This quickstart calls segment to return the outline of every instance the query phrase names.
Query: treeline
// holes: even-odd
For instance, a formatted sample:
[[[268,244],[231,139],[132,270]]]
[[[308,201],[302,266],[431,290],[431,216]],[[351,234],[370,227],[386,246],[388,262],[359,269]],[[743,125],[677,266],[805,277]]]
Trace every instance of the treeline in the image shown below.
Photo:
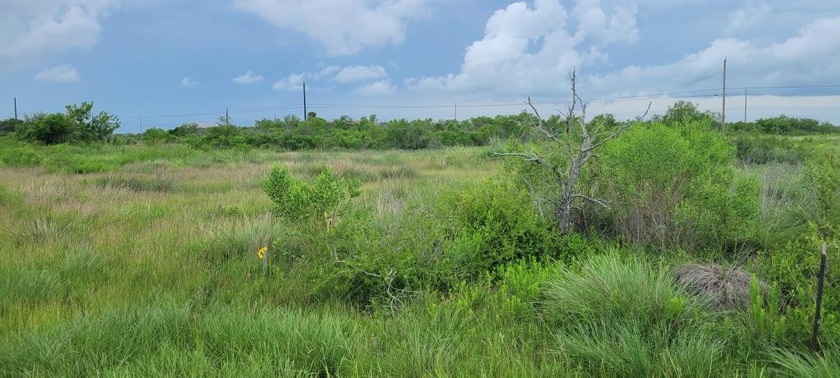
[[[739,122],[727,124],[727,128],[735,132],[754,133],[760,133],[772,135],[779,135],[796,136],[822,134],[827,134],[840,132],[840,128],[828,122],[820,122],[816,120],[808,118],[798,118],[781,115],[780,116],[758,120],[754,122]]]
[[[196,123],[186,123],[172,129],[150,128],[139,134],[112,134],[121,125],[118,118],[105,112],[93,115],[92,110],[93,104],[85,102],[80,105],[67,105],[67,113],[39,114],[28,116],[23,120],[11,119],[0,121],[0,134],[11,134],[21,140],[43,144],[52,144],[103,141],[123,144],[146,143],[183,143],[199,149],[222,148],[276,148],[288,150],[335,149],[359,150],[364,149],[401,149],[410,150],[454,146],[484,146],[495,140],[506,140],[513,138],[527,142],[533,139],[531,126],[537,121],[535,115],[525,112],[515,115],[481,116],[459,121],[425,119],[380,121],[373,115],[354,120],[346,116],[330,121],[310,112],[305,120],[289,115],[282,119],[264,119],[247,128],[222,121],[213,126],[203,127]],[[741,122],[726,124],[727,131],[737,135],[806,135],[838,133],[840,128],[829,123],[806,118],[795,118],[782,115],[753,122]],[[654,115],[651,120],[668,124],[676,122],[707,121],[719,127],[715,113],[698,111],[696,104],[680,100],[663,115]],[[608,128],[622,124],[611,115],[597,115],[592,121],[607,124]],[[546,120],[548,127],[559,127],[561,121],[558,116],[553,116]]]
[[[0,134],[7,133],[14,133],[17,138],[25,141],[46,144],[53,144],[83,142],[102,142],[110,140],[115,130],[121,126],[118,118],[104,111],[93,115],[93,102],[84,102],[80,105],[67,105],[65,113],[38,113],[26,116],[24,120],[20,120],[13,118],[0,122]]]
[[[478,117],[462,121],[425,119],[419,120],[407,120],[403,119],[381,122],[373,115],[356,120],[345,117],[330,121],[311,113],[305,121],[292,115],[281,119],[265,119],[257,121],[253,127],[242,127],[222,122],[214,127],[202,127],[194,123],[184,124],[168,131],[158,128],[151,128],[138,135],[123,136],[126,142],[131,143],[140,140],[147,143],[172,142],[186,143],[198,148],[269,147],[291,150],[330,149],[399,149],[412,150],[451,146],[479,146],[488,144],[493,138],[521,137],[527,134],[531,115],[525,113],[492,117]]]

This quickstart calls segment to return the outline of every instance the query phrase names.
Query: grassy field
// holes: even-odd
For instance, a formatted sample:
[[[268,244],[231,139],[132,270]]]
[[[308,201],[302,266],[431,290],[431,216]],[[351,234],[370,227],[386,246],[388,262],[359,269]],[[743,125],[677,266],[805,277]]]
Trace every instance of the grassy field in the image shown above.
[[[487,157],[491,147],[414,151],[280,153],[268,150],[197,151],[181,145],[144,146],[38,147],[16,145],[6,148],[6,164],[0,167],[0,364],[1,376],[216,376],[831,376],[840,370],[840,355],[832,345],[821,358],[792,342],[786,329],[793,321],[755,304],[737,312],[721,312],[674,283],[672,266],[689,259],[683,252],[668,256],[607,240],[574,236],[551,242],[565,251],[562,257],[522,259],[494,267],[493,273],[419,286],[409,283],[430,281],[429,262],[464,245],[448,242],[462,224],[450,214],[472,189],[500,172],[503,164]],[[261,184],[271,165],[285,164],[297,178],[312,179],[326,165],[341,177],[359,179],[362,191],[335,229],[318,229],[277,218]],[[803,165],[773,164],[741,167],[742,173],[761,178],[761,215],[768,225],[755,235],[761,245],[776,244],[810,226],[792,213],[805,195],[791,180],[803,174]],[[267,272],[257,252],[262,246],[270,246]]]

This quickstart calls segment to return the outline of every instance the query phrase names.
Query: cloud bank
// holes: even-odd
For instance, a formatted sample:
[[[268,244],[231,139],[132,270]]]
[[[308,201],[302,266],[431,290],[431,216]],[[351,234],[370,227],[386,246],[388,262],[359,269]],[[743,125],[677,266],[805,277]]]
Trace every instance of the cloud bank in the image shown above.
[[[75,51],[88,51],[96,45],[102,30],[101,22],[115,5],[114,0],[40,0],[36,1],[0,1],[0,70],[10,71],[20,69],[39,62],[52,55]]]
[[[404,41],[409,20],[425,17],[428,13],[428,0],[399,0],[381,1],[359,0],[234,0],[234,8],[243,12],[254,14],[282,30],[289,30],[300,33],[322,44],[330,55],[353,55],[366,48],[379,47],[387,45],[398,45]]]

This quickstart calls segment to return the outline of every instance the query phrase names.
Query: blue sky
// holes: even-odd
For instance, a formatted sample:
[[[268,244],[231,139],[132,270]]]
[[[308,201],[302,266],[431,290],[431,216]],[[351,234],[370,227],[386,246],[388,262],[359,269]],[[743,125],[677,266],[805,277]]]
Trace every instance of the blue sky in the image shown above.
[[[744,119],[744,90],[747,90],[747,119],[785,114],[840,123],[840,0],[758,1],[688,0],[540,0],[521,2],[489,0],[167,0],[0,0],[0,120],[13,116],[13,97],[17,97],[19,114],[62,111],[65,104],[95,101],[95,110],[106,110],[122,118],[122,133],[153,127],[171,128],[185,122],[212,123],[228,109],[233,123],[250,126],[255,119],[303,115],[301,85],[306,81],[309,110],[327,118],[376,114],[381,118],[457,118],[520,112],[528,95],[544,115],[561,110],[569,96],[568,73],[577,68],[579,93],[589,102],[589,114],[609,112],[623,119],[643,113],[649,101],[659,114],[677,99],[688,99],[704,108],[720,112],[723,59],[727,57],[727,120]]]

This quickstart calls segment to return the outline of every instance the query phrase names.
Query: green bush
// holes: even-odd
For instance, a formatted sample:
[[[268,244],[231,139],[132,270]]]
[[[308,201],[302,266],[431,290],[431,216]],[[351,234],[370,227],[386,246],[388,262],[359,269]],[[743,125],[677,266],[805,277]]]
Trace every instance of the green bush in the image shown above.
[[[614,228],[624,240],[665,249],[676,247],[692,250],[719,248],[747,237],[758,211],[758,181],[753,177],[738,176],[733,165],[734,150],[724,137],[711,129],[707,123],[692,123],[671,127],[657,122],[633,128],[623,136],[605,147],[600,162],[603,186],[601,193],[613,206],[611,212]]]
[[[164,130],[159,128],[150,128],[145,130],[141,136],[141,138],[144,142],[152,144],[159,143],[169,142],[174,141],[175,137],[171,134]]]
[[[92,102],[84,102],[80,105],[66,105],[67,116],[75,122],[76,132],[75,138],[84,141],[106,141],[110,138],[114,131],[120,127],[120,122],[117,117],[106,112],[101,112],[96,115],[92,115],[92,109],[94,105]]]
[[[784,316],[786,324],[783,339],[791,346],[803,348],[809,343],[812,324],[816,308],[815,299],[820,260],[821,245],[827,242],[829,257],[836,254],[839,243],[835,240],[827,240],[820,236],[817,225],[811,225],[811,229],[798,238],[778,247],[760,253],[754,262],[757,271],[762,278],[773,284],[779,295],[779,309],[774,309]],[[836,316],[840,309],[840,282],[835,278],[830,259],[826,276],[822,306],[822,319],[821,329],[823,343],[840,343],[840,319]]]
[[[324,226],[328,229],[334,226],[349,204],[350,199],[358,196],[360,186],[359,181],[339,178],[329,167],[322,168],[313,183],[307,183],[292,176],[287,167],[273,166],[263,182],[263,188],[275,206],[275,213],[280,216],[292,220],[308,220],[311,224]]]
[[[553,247],[559,236],[552,234],[551,226],[537,214],[532,198],[520,185],[516,185],[509,180],[488,178],[475,187],[470,187],[454,193],[447,201],[451,214],[453,227],[453,234],[449,244],[445,247],[447,259],[451,265],[452,272],[461,279],[473,279],[484,274],[493,272],[496,268],[511,262],[530,257],[557,257],[558,250]]]
[[[735,139],[736,149],[736,153],[739,160],[745,163],[757,164],[778,163],[783,163],[798,164],[807,158],[807,154],[804,148],[795,144],[789,139],[781,137],[771,136],[743,136]]]
[[[11,133],[15,131],[24,121],[14,118],[10,118],[0,122],[0,134]]]
[[[821,234],[827,237],[838,236],[838,225],[840,225],[840,159],[837,155],[829,154],[809,164],[805,176],[805,183],[812,190],[815,195],[816,203],[816,220]]]
[[[39,113],[27,118],[25,122],[17,130],[20,139],[33,142],[38,142],[46,144],[56,144],[71,141],[73,136],[77,129],[73,119],[62,113],[55,113],[49,114]]]

